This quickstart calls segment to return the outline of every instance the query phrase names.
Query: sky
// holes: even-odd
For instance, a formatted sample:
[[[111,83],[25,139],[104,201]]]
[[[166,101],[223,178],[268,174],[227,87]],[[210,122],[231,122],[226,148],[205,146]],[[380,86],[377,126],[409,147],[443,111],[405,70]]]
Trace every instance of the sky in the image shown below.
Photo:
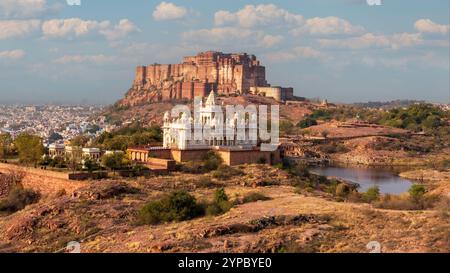
[[[256,55],[266,67],[267,79],[273,85],[294,87],[295,95],[344,103],[404,99],[424,100],[441,103],[450,103],[450,41],[449,34],[450,0],[384,0],[381,5],[368,5],[378,0],[307,0],[249,1],[233,0],[223,1],[201,0],[135,0],[131,1],[109,0],[0,0],[0,103],[71,103],[110,104],[121,98],[131,86],[136,66],[157,63],[178,63],[185,56],[208,50],[216,50],[228,53],[244,52]]]

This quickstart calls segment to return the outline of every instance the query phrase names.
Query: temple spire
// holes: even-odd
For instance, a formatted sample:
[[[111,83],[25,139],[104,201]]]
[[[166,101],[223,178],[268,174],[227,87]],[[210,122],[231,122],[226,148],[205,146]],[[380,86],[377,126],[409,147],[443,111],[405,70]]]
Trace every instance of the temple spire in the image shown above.
[[[216,105],[216,101],[215,92],[213,91],[211,91],[210,95],[208,97],[206,102],[206,106],[212,106]]]

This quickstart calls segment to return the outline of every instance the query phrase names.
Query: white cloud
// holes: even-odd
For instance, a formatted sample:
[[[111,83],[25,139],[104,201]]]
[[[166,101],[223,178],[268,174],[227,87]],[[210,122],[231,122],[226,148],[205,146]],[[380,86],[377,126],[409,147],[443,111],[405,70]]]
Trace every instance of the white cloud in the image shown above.
[[[0,51],[0,59],[20,59],[24,57],[26,53],[22,50],[16,49],[17,50],[5,51]]]
[[[249,29],[234,27],[220,27],[216,28],[195,30],[182,33],[182,40],[189,42],[195,42],[204,45],[218,45],[222,46],[231,45],[237,45],[235,41],[239,41],[239,45],[242,46],[250,45],[253,47],[262,47],[269,48],[281,42],[284,38],[280,35],[270,35],[263,32]]]
[[[174,63],[179,62],[180,56],[186,56],[194,54],[206,49],[204,48],[200,48],[199,45],[192,43],[183,44],[181,43],[176,45],[171,43],[167,44],[158,43],[136,42],[132,42],[127,45],[122,45],[118,48],[121,53],[121,63],[128,63],[132,64],[141,63],[152,63],[156,62],[167,63]]]
[[[48,13],[54,12],[60,9],[61,5],[56,4],[54,5],[49,5],[46,0],[0,0],[0,15],[10,18],[31,18],[47,14]]]
[[[373,67],[376,66],[383,66],[389,68],[399,68],[406,67],[412,60],[412,59],[408,57],[392,58],[383,58],[368,56],[364,56],[360,59],[361,63],[367,66]]]
[[[242,29],[230,27],[225,27],[221,28],[202,29],[185,32],[182,35],[183,40],[194,41],[200,41],[210,43],[220,43],[228,41],[232,41],[234,42],[238,39],[245,39],[249,37],[253,34],[253,31],[246,29]]]
[[[326,55],[319,51],[313,48],[309,47],[296,47],[292,49],[287,51],[281,51],[269,53],[265,55],[265,58],[269,61],[273,63],[278,62],[283,62],[290,61],[298,59],[320,59],[322,60],[326,58]]]
[[[217,26],[221,26],[225,25],[229,22],[232,22],[237,20],[237,15],[228,11],[220,10],[215,13],[215,23]]]
[[[262,38],[261,43],[264,47],[265,47],[269,48],[274,46],[280,43],[284,40],[284,37],[280,35],[266,35]]]
[[[77,18],[71,18],[69,19],[56,19],[45,21],[42,25],[42,29],[44,37],[49,38],[66,38],[71,39],[80,37],[84,37],[92,35],[101,35],[111,40],[114,40],[122,38],[133,32],[140,31],[132,22],[127,19],[122,19],[117,25],[113,26],[110,21],[102,21],[84,20]]]
[[[297,25],[303,23],[303,16],[296,14],[291,13],[272,4],[263,4],[258,6],[252,5],[247,5],[242,9],[234,13],[227,11],[222,10],[215,13],[215,24],[218,26],[223,26],[229,24],[234,25],[234,24],[238,25],[242,27],[249,28],[257,26],[263,26],[276,23],[285,24],[285,23],[290,24]]]
[[[153,18],[158,21],[180,19],[187,15],[187,9],[183,7],[179,6],[174,5],[176,4],[162,1],[156,8],[153,13]]]
[[[353,49],[359,49],[375,47],[382,48],[386,48],[397,49],[405,47],[411,47],[417,45],[423,44],[424,41],[419,33],[402,33],[390,35],[376,35],[372,33],[367,33],[362,36],[342,39],[320,39],[319,42],[321,46],[326,47],[331,47]]]
[[[438,24],[429,19],[421,19],[415,22],[415,29],[420,32],[423,33],[439,33],[445,35],[449,33],[450,29],[450,25],[444,25]]]
[[[102,22],[87,20],[87,21],[77,18],[71,18],[69,19],[55,19],[44,22],[42,26],[43,35],[48,38],[69,38],[86,36],[95,33],[99,32],[101,30],[107,30],[111,25],[109,21],[100,21]]]
[[[436,69],[449,70],[450,68],[450,64],[448,58],[442,58],[442,56],[433,52],[426,52],[423,54],[418,55],[418,54],[407,56],[400,57],[394,56],[389,57],[381,56],[364,56],[358,59],[361,63],[367,66],[373,67],[374,66],[381,66],[389,68],[408,68],[408,66],[413,67],[419,67],[425,69],[432,68]]]
[[[4,21],[0,21],[0,40],[3,39],[20,37],[24,37],[38,30],[41,24],[39,20],[2,20]]]
[[[127,19],[124,19],[120,20],[119,24],[115,26],[111,29],[101,30],[100,33],[104,35],[107,39],[111,40],[115,40],[123,38],[127,36],[132,33],[141,31],[140,30],[140,29],[135,26],[135,24]]]
[[[53,63],[57,64],[80,63],[86,63],[103,64],[107,64],[111,63],[115,61],[115,57],[111,56],[107,56],[100,54],[102,55],[66,55],[53,61]]]
[[[317,17],[309,19],[300,27],[292,30],[291,33],[298,36],[305,33],[312,35],[331,35],[342,34],[349,35],[360,34],[364,32],[364,27],[360,26],[355,26],[346,20],[337,17],[331,16],[323,18]]]

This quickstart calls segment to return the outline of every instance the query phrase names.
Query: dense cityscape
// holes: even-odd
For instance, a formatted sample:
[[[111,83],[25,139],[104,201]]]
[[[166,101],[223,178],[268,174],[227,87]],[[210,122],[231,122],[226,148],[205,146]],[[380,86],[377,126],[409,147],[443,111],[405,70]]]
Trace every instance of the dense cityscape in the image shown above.
[[[22,133],[28,133],[40,136],[45,143],[51,143],[69,140],[78,135],[83,134],[93,136],[100,134],[104,131],[113,129],[107,125],[103,117],[99,118],[95,115],[102,111],[103,106],[59,105],[0,105],[0,133],[9,133],[13,138]]]

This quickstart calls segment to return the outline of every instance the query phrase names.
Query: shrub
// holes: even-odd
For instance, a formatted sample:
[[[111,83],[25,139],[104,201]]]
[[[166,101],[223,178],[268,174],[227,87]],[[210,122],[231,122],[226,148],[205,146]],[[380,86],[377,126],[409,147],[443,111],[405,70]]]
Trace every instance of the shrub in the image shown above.
[[[243,175],[243,173],[242,171],[226,165],[221,165],[217,170],[213,171],[212,176],[217,179],[222,180],[226,180],[231,178],[235,176]]]
[[[337,185],[335,192],[336,196],[342,197],[346,197],[350,194],[351,190],[350,186],[346,184],[342,183],[341,183]]]
[[[319,149],[321,152],[326,153],[332,154],[337,153],[345,153],[349,152],[349,149],[342,144],[340,143],[328,143],[330,144],[325,144],[320,146]]]
[[[326,186],[325,191],[326,192],[331,194],[336,195],[336,191],[338,184],[339,186],[339,181],[335,180],[332,180],[329,185]]]
[[[436,196],[425,196],[421,198],[418,202],[409,196],[401,196],[385,195],[378,201],[374,202],[374,206],[380,208],[386,209],[403,210],[420,210],[427,209],[435,207],[439,200]]]
[[[266,158],[264,157],[260,157],[257,162],[259,164],[266,164],[267,162]]]
[[[204,166],[205,171],[210,171],[217,170],[219,167],[223,162],[222,158],[215,152],[213,151],[209,151],[211,152],[208,152],[205,158],[203,168]]]
[[[206,215],[211,216],[215,216],[219,215],[223,213],[222,208],[218,205],[220,204],[215,203],[211,203],[206,206],[206,212],[205,210]]]
[[[314,119],[309,117],[307,118],[306,118],[301,121],[297,124],[297,127],[299,127],[303,129],[313,126],[318,125],[317,121]]]
[[[279,127],[280,135],[285,135],[292,134],[294,130],[294,126],[291,121],[286,120],[282,120],[281,122],[280,120]]]
[[[199,205],[194,197],[185,191],[175,191],[159,200],[150,202],[141,209],[139,213],[139,222],[142,224],[157,224],[162,222],[183,221],[191,219],[200,216],[204,214],[204,210],[201,205]]]
[[[326,110],[318,109],[319,110],[315,110],[310,116],[310,118],[314,119],[329,120],[332,118],[330,111]]]
[[[207,205],[206,210],[206,214],[210,216],[213,216],[222,214],[230,210],[232,206],[231,202],[229,202],[229,198],[225,192],[224,188],[220,188],[215,191],[214,196],[214,201],[210,204]]]
[[[380,197],[380,191],[379,187],[375,186],[368,189],[363,195],[363,199],[367,202],[371,203],[379,199]]]
[[[185,173],[196,174],[200,174],[204,173],[203,166],[203,164],[199,162],[188,162],[181,164],[177,165],[177,169],[182,172]]]
[[[260,201],[266,201],[271,199],[271,198],[266,196],[261,193],[255,192],[251,193],[250,193],[244,196],[242,200],[242,203],[250,203]]]
[[[227,194],[225,192],[224,188],[221,188],[216,190],[214,196],[214,200],[216,203],[225,202],[229,201]]]
[[[358,203],[363,202],[363,197],[361,193],[360,193],[355,189],[350,192],[350,193],[347,197],[347,199],[348,201]]]
[[[410,199],[401,197],[399,196],[395,196],[387,194],[388,195],[383,196],[380,200],[375,202],[374,205],[375,207],[384,209],[403,210],[414,210],[418,209],[416,204],[412,203]]]
[[[306,164],[298,164],[290,166],[289,165],[288,171],[291,175],[295,176],[304,177],[309,177],[310,175],[310,173]]]
[[[413,185],[412,185],[408,192],[412,200],[417,203],[422,199],[426,192],[425,188],[423,185],[415,184]]]
[[[210,178],[206,177],[202,177],[197,181],[195,182],[196,186],[202,188],[215,188],[221,186],[221,184],[216,183],[211,180]]]
[[[138,164],[132,167],[130,174],[131,177],[136,177],[142,175],[147,171],[150,169],[144,165]]]
[[[9,193],[7,197],[0,201],[0,212],[13,213],[23,209],[28,205],[33,204],[39,201],[40,195],[32,190],[28,189],[24,189],[20,187],[16,187]]]

